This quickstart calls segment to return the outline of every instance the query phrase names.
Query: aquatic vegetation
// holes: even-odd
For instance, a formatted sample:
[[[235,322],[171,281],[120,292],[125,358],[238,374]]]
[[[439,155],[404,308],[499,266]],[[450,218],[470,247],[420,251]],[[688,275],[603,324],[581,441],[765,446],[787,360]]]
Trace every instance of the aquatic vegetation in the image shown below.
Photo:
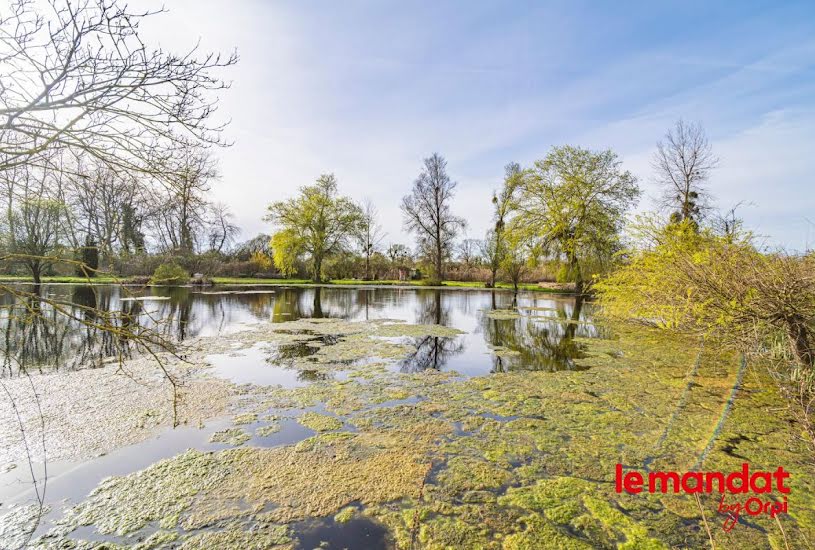
[[[230,428],[220,431],[214,432],[210,438],[210,442],[215,443],[221,443],[236,446],[242,445],[252,437],[246,432],[239,428]]]
[[[48,506],[41,510],[39,504],[32,504],[28,505],[18,505],[13,507],[0,517],[0,547],[7,548],[20,548],[28,541],[42,514],[46,514],[50,509]]]
[[[491,319],[500,320],[512,320],[520,318],[521,314],[515,309],[493,309],[487,311],[486,316]]]
[[[280,422],[278,417],[275,416],[264,419],[264,422],[269,422],[259,427],[255,430],[255,434],[260,437],[267,437],[279,432],[281,428]]]
[[[233,423],[237,425],[244,425],[253,423],[257,421],[258,415],[254,413],[243,413],[233,417]]]
[[[339,419],[332,416],[311,412],[307,412],[300,417],[298,421],[305,426],[317,432],[333,431],[342,428],[343,422]]]
[[[31,375],[31,381],[23,376],[5,380],[4,385],[15,400],[17,411],[13,410],[8,399],[0,400],[0,464],[8,462],[15,463],[26,460],[27,450],[15,415],[19,412],[28,441],[41,442],[43,425],[40,418],[40,407],[53,420],[45,423],[45,442],[49,460],[84,460],[148,438],[161,429],[171,427],[175,423],[197,425],[226,411],[234,391],[233,385],[223,380],[200,376],[195,367],[167,358],[166,367],[180,383],[174,418],[172,387],[152,360],[145,357],[127,361],[121,366],[115,363],[99,368]],[[42,444],[28,445],[35,461],[42,460]],[[32,385],[37,391],[39,403],[33,398]]]
[[[291,524],[321,517],[338,524],[368,518],[386,527],[398,548],[650,548],[703,546],[708,543],[697,501],[684,495],[615,494],[613,487],[614,465],[619,462],[638,468],[689,470],[699,462],[707,469],[733,470],[744,460],[768,469],[782,463],[791,473],[790,515],[782,518],[786,537],[792,542],[815,536],[815,475],[787,414],[774,408],[782,401],[758,368],[743,376],[736,356],[641,328],[618,327],[614,339],[576,339],[585,352],[573,361],[584,370],[553,372],[511,372],[466,379],[449,372],[396,373],[386,368],[388,361],[365,361],[377,341],[387,342],[380,331],[387,327],[388,339],[437,328],[389,321],[353,322],[329,319],[280,322],[272,332],[267,327],[229,337],[243,345],[265,336],[270,344],[314,341],[317,352],[294,361],[295,369],[307,361],[333,368],[334,362],[310,359],[339,345],[337,357],[353,358],[346,380],[325,379],[296,388],[233,386],[233,428],[218,433],[247,440],[251,435],[238,426],[258,422],[255,434],[262,437],[280,430],[280,416],[290,416],[317,434],[290,445],[268,448],[240,447],[212,452],[191,450],[129,475],[106,480],[86,499],[67,511],[47,540],[65,542],[75,527],[92,524],[100,534],[135,538],[152,524],[161,528],[154,536],[188,548],[214,546],[239,549],[249,544],[286,548],[295,545]],[[717,527],[712,532],[718,547],[785,547],[778,526],[760,516],[728,533]],[[719,522],[715,499],[706,494],[701,502],[709,522]],[[735,386],[739,397],[730,402]],[[396,346],[384,353],[397,355]]]
[[[334,521],[338,523],[345,523],[351,520],[355,516],[357,512],[357,508],[353,506],[347,506],[334,515]]]

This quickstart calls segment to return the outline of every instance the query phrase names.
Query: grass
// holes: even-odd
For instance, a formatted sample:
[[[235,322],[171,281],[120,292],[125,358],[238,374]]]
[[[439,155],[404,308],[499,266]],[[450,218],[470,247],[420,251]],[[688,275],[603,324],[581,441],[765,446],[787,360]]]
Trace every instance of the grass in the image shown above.
[[[250,285],[289,286],[312,285],[317,284],[308,279],[278,279],[256,278],[220,277],[213,277],[212,282],[217,285]],[[42,283],[93,284],[125,284],[132,283],[133,279],[126,277],[100,276],[88,279],[80,276],[43,276]],[[428,287],[428,282],[420,280],[411,280],[407,281],[393,280],[337,279],[320,283],[327,285],[350,286],[395,286]],[[441,286],[453,288],[486,288],[483,282],[461,281],[444,281]],[[551,288],[540,287],[535,283],[521,283],[518,290],[527,291],[558,293],[567,293],[570,291]],[[0,275],[0,283],[5,282],[27,283],[32,281],[31,276]],[[499,282],[495,287],[499,289],[510,290],[514,287],[509,283]]]

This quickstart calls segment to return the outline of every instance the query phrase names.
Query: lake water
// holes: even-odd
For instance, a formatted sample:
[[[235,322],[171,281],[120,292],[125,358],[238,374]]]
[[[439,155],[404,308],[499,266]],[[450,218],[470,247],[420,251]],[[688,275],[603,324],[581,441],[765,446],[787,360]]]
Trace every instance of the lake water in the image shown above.
[[[591,322],[591,306],[567,296],[467,289],[290,287],[143,288],[106,285],[90,286],[51,284],[40,287],[38,295],[52,303],[39,301],[33,286],[21,285],[17,289],[33,294],[27,297],[3,295],[0,324],[4,337],[1,380],[25,372],[44,375],[103,365],[106,359],[120,354],[129,358],[140,352],[130,342],[94,327],[104,315],[131,330],[147,326],[172,342],[232,333],[254,323],[279,323],[306,318],[339,318],[349,320],[392,319],[418,324],[440,324],[463,331],[455,337],[423,336],[398,339],[413,349],[406,357],[392,362],[390,370],[413,374],[427,369],[454,371],[466,377],[523,369],[550,371],[576,369],[572,359],[581,356],[575,337],[599,337],[599,330]],[[210,441],[212,434],[231,425],[225,417],[208,422],[205,428],[187,426],[163,431],[147,440],[86,461],[49,461],[47,502],[53,504],[52,512],[45,516],[36,534],[44,534],[59,517],[66,504],[82,500],[104,477],[127,474],[189,449],[218,450],[228,446]],[[207,356],[214,375],[236,382],[299,388],[320,377],[307,371],[286,368],[287,359],[314,351],[304,344],[282,347],[273,352],[257,344],[238,353],[217,353]],[[293,527],[304,546],[327,538],[357,547],[382,547],[383,528],[361,519],[339,527],[329,519],[304,522]],[[17,503],[30,502],[34,496],[27,467],[0,474],[0,515]],[[253,437],[248,445],[267,447],[294,443],[315,434],[291,417],[317,409],[287,410],[279,431],[266,437]],[[88,540],[113,540],[83,527],[74,534]],[[507,312],[512,307],[526,313],[523,317]],[[55,306],[70,315],[57,315]],[[492,353],[496,347],[510,353]]]
[[[508,291],[383,288],[282,287],[149,288],[52,284],[41,287],[41,295],[60,304],[72,316],[57,315],[51,306],[39,303],[35,297],[21,299],[5,294],[0,302],[0,329],[4,335],[2,377],[13,376],[21,367],[34,371],[81,368],[93,365],[121,352],[128,357],[134,351],[128,342],[93,327],[98,310],[115,316],[117,323],[150,327],[171,341],[226,333],[248,323],[293,321],[302,318],[328,317],[352,320],[397,319],[411,323],[444,325],[462,330],[465,334],[455,338],[424,337],[414,340],[415,351],[397,366],[404,372],[416,372],[426,369],[453,370],[468,376],[487,374],[491,372],[524,369],[552,371],[575,368],[571,360],[580,353],[572,338],[598,336],[598,331],[590,322],[590,304],[576,304],[573,297],[534,293],[514,294]],[[218,371],[238,382],[293,384],[281,373],[278,381],[253,360],[241,361],[224,357]],[[513,318],[489,315],[489,311],[509,309],[516,304],[521,311],[533,315]],[[502,346],[519,354],[491,354],[490,346]],[[34,287],[22,285],[18,288],[30,293]]]

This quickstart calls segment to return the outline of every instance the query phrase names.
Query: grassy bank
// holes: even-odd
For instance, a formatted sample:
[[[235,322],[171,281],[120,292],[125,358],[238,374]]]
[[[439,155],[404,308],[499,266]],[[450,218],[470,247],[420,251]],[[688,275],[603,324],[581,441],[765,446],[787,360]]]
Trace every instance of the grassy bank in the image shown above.
[[[83,284],[143,284],[144,277],[135,278],[106,276],[90,278],[75,276],[47,276],[42,278],[42,283]],[[254,285],[277,286],[302,286],[317,284],[307,279],[278,279],[254,278],[213,277],[212,282],[216,285]],[[424,281],[338,279],[319,284],[325,285],[348,286],[386,286],[419,287],[433,288]],[[571,293],[569,289],[542,287],[535,283],[521,283],[518,290],[527,291],[558,293]],[[441,286],[452,288],[465,288],[482,289],[486,288],[484,283],[465,281],[444,281]],[[26,276],[0,275],[0,283],[31,283],[33,278]],[[498,283],[496,288],[504,290],[512,290],[512,285],[508,283]]]
[[[417,280],[402,281],[398,280],[372,280],[350,279],[336,279],[319,284],[342,286],[390,286],[434,288],[425,281]],[[238,285],[242,284],[278,286],[283,285],[313,285],[318,283],[305,279],[272,279],[250,278],[236,278],[214,277],[213,282],[217,285]],[[485,289],[486,288],[483,282],[461,281],[442,281],[442,287]],[[529,291],[567,293],[571,291],[555,288],[542,287],[535,283],[521,283],[518,290]],[[513,286],[508,283],[498,283],[496,289],[512,290]]]

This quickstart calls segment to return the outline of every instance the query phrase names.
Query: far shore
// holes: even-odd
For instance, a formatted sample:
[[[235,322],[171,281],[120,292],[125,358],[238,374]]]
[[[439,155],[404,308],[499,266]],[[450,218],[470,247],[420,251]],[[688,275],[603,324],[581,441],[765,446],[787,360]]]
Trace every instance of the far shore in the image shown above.
[[[409,288],[483,290],[493,290],[482,282],[464,281],[443,281],[442,285],[430,285],[427,281],[417,280],[376,280],[346,279],[332,280],[318,283],[305,279],[245,278],[223,277],[213,277],[210,285],[179,285],[188,287],[211,286],[311,286],[338,287]],[[74,276],[47,276],[42,278],[41,283],[46,284],[120,285],[135,286],[163,287],[168,285],[155,285],[143,282],[145,278],[102,276],[90,278]],[[519,283],[518,291],[528,291],[561,294],[574,294],[571,285],[548,282],[539,283]],[[33,283],[32,278],[27,276],[0,275],[0,283]],[[499,282],[494,289],[504,291],[513,291],[513,284]]]

